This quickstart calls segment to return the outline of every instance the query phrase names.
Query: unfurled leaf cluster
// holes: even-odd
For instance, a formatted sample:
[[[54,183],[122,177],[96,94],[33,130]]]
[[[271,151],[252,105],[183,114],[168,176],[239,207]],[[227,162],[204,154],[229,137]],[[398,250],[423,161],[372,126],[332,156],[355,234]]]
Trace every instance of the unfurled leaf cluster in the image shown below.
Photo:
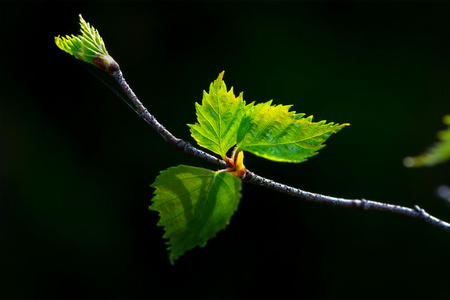
[[[160,217],[159,225],[164,226],[165,232],[164,237],[168,239],[169,258],[172,263],[185,252],[197,246],[203,247],[207,241],[228,224],[232,215],[237,208],[241,196],[240,192],[242,183],[241,178],[245,177],[245,168],[243,162],[243,152],[246,151],[271,160],[283,162],[302,162],[316,154],[328,137],[348,124],[338,124],[312,121],[312,117],[303,118],[304,114],[298,114],[289,110],[291,105],[272,105],[272,101],[258,104],[246,104],[241,93],[237,98],[234,94],[233,89],[227,90],[222,73],[210,86],[209,93],[204,92],[201,104],[196,103],[197,123],[189,125],[193,137],[199,145],[219,155],[227,163],[228,169],[215,171],[181,165],[162,171],[152,186],[156,189],[151,210],[159,211]],[[226,156],[233,147],[232,157]]]
[[[408,157],[404,159],[404,165],[408,167],[414,167],[433,166],[437,164],[442,163],[450,159],[450,115],[446,115],[443,119],[444,124],[448,125],[448,129],[438,132],[439,143],[438,142],[425,152],[415,157]]]
[[[83,61],[94,65],[110,73],[119,70],[119,66],[108,53],[103,40],[97,30],[84,20],[80,13],[79,18],[80,19],[81,35],[76,36],[72,34],[71,36],[61,37],[59,36],[55,37],[55,43],[60,49],[70,54]]]

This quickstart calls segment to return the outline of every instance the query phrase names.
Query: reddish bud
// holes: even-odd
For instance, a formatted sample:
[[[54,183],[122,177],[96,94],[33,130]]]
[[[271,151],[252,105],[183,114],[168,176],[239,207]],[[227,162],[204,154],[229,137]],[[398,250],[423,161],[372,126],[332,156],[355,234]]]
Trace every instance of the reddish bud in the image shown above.
[[[116,61],[110,56],[108,54],[107,56],[100,54],[98,54],[93,58],[92,63],[103,70],[109,73],[120,70],[120,68]]]

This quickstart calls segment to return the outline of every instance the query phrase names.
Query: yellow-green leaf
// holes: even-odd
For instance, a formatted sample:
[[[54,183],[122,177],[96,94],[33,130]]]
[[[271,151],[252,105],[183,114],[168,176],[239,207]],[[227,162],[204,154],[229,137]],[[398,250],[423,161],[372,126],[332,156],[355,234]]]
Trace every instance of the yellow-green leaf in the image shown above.
[[[312,116],[303,119],[304,114],[297,114],[293,111],[289,111],[291,105],[279,105],[275,106],[271,105],[272,101],[264,103],[258,104],[248,110],[242,121],[239,129],[237,138],[238,142],[236,151],[247,151],[259,156],[275,161],[286,162],[304,162],[307,158],[317,154],[318,150],[324,147],[323,142],[327,140],[331,134],[335,133],[348,124],[342,124],[326,123],[326,121],[312,122]]]
[[[224,72],[221,72],[216,80],[210,86],[209,94],[204,91],[201,105],[196,102],[197,121],[199,122],[195,124],[187,124],[190,126],[192,135],[199,145],[219,155],[224,159],[228,150],[236,144],[237,138],[237,131],[242,118],[246,109],[252,105],[246,106],[242,93],[236,98],[233,92],[233,87],[228,92],[223,78]]]

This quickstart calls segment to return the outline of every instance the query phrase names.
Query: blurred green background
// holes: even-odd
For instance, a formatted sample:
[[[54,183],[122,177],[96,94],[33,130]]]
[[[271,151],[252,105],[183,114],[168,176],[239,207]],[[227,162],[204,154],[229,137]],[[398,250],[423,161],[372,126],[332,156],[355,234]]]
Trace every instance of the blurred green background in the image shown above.
[[[1,49],[0,128],[0,296],[7,299],[257,299],[266,296],[311,299],[449,298],[450,234],[413,219],[381,212],[363,212],[302,201],[258,186],[244,183],[241,203],[229,226],[203,248],[188,252],[171,267],[156,213],[148,211],[153,190],[149,186],[161,170],[179,164],[216,168],[171,147],[86,68],[54,45],[54,36],[78,33],[78,13],[99,30],[111,55],[119,62],[126,78],[144,104],[175,135],[194,143],[185,124],[195,122],[194,102],[201,101],[202,93],[223,69],[226,83],[249,102],[273,100],[278,104],[293,104],[295,111],[351,126],[332,136],[318,155],[299,165],[274,163],[247,154],[246,167],[265,177],[310,191],[345,198],[363,198],[412,207],[416,204],[440,218],[450,221],[450,204],[435,195],[437,186],[450,183],[448,163],[434,168],[407,169],[402,166],[403,157],[420,153],[436,140],[436,132],[444,128],[440,119],[450,112],[450,3],[441,2],[149,2],[0,2]]]

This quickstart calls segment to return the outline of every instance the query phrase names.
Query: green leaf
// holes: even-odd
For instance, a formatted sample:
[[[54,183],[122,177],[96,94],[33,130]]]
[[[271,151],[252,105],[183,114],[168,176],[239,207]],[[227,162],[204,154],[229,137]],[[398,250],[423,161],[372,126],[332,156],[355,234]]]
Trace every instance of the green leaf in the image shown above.
[[[441,131],[437,134],[440,141],[437,143],[426,152],[419,155],[415,157],[406,157],[404,160],[404,165],[407,167],[412,167],[433,166],[437,164],[442,163],[450,159],[450,119],[450,115],[446,115],[443,120],[444,123],[449,126],[446,130]]]
[[[272,101],[267,102],[259,104],[248,110],[242,121],[239,129],[237,138],[238,142],[236,151],[247,151],[259,156],[275,161],[286,162],[303,162],[307,158],[317,154],[318,150],[325,146],[322,143],[328,139],[331,134],[336,132],[349,124],[342,124],[326,123],[326,121],[312,122],[312,116],[303,119],[304,114],[297,114],[293,111],[289,111],[291,105],[283,105],[271,106]]]
[[[96,29],[84,20],[80,13],[79,17],[80,19],[81,35],[76,36],[72,34],[71,36],[61,37],[59,36],[55,37],[55,43],[60,49],[70,54],[83,61],[94,65],[108,72],[112,72],[119,69],[118,65],[108,53],[102,38]]]
[[[242,93],[236,98],[233,92],[233,87],[228,92],[224,81],[222,79],[225,72],[221,72],[216,80],[210,86],[209,94],[204,90],[202,104],[196,103],[196,110],[198,123],[194,124],[187,124],[191,129],[191,134],[200,146],[210,150],[225,159],[227,151],[236,144],[237,138],[237,131],[245,110],[252,106],[252,104],[245,106]]]
[[[171,263],[187,251],[197,246],[203,247],[218,231],[225,228],[233,214],[237,209],[241,195],[241,180],[226,172],[216,172],[201,168],[180,165],[161,172],[151,187],[156,188],[150,209],[159,212],[160,218],[158,225],[164,226],[165,232],[164,238],[167,238],[170,252],[169,257]]]

